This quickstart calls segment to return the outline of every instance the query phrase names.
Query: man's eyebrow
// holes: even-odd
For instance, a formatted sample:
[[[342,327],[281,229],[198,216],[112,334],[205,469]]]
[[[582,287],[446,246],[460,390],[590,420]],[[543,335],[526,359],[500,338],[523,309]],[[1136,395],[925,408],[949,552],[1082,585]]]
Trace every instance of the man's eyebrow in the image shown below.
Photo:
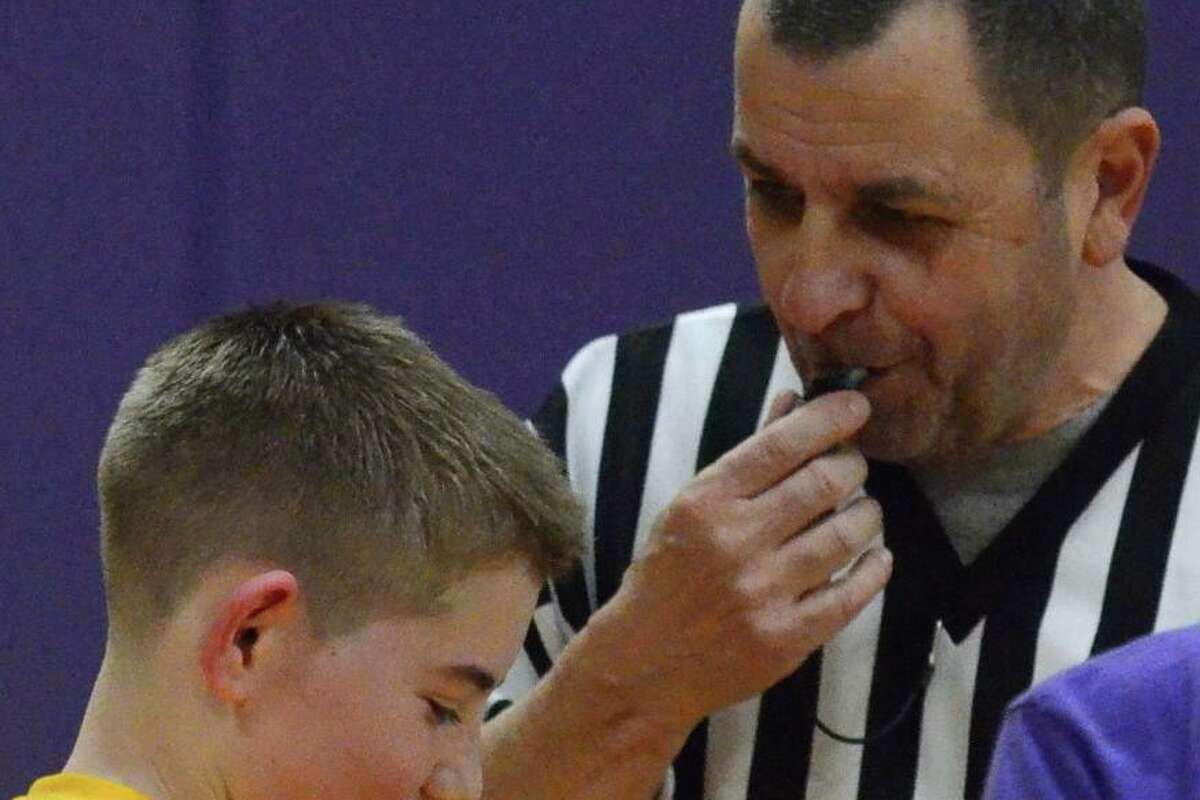
[[[483,668],[469,664],[454,664],[438,668],[436,672],[442,677],[457,682],[469,684],[482,693],[490,692],[498,683],[497,678]]]
[[[734,139],[730,146],[731,155],[738,162],[766,178],[783,182],[785,177],[777,170],[764,163],[756,157],[746,142],[740,139]]]
[[[923,200],[947,204],[956,204],[959,200],[954,193],[942,190],[940,187],[930,186],[910,176],[900,176],[871,182],[860,187],[855,192],[857,201],[863,205],[892,203],[908,200]],[[730,147],[731,154],[734,159],[753,172],[767,179],[786,184],[788,180],[780,171],[760,160],[744,140],[734,139]]]

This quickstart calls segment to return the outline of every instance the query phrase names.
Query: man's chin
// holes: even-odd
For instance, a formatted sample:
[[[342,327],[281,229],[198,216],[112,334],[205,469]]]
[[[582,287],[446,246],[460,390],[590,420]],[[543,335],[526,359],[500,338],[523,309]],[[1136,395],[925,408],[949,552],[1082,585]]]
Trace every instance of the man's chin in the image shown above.
[[[864,456],[871,460],[888,463],[904,464],[920,461],[928,449],[913,442],[904,440],[894,436],[881,433],[875,434],[864,430],[855,438],[855,442]]]
[[[887,408],[885,402],[873,400],[873,412],[871,418],[855,437],[854,442],[866,457],[878,461],[901,464],[918,462],[932,455],[936,447],[936,423],[924,414],[912,413],[908,409],[892,411]]]

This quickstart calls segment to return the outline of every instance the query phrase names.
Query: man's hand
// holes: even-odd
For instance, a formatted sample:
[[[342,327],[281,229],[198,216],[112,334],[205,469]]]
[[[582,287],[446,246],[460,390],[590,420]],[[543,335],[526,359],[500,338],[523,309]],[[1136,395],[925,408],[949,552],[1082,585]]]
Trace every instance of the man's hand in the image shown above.
[[[655,796],[668,767],[694,725],[710,713],[761,692],[797,668],[805,658],[845,626],[884,587],[891,570],[890,554],[881,549],[869,553],[842,577],[836,577],[880,533],[881,512],[877,502],[866,497],[845,505],[864,483],[867,467],[862,455],[844,443],[866,422],[870,408],[861,393],[840,392],[822,397],[788,414],[794,395],[777,397],[769,425],[693,478],[656,523],[644,555],[629,568],[615,597],[598,610],[528,697],[484,727],[486,800],[644,800]]]
[[[832,577],[860,556],[881,531],[881,508],[867,496],[841,506],[860,489],[867,475],[867,463],[858,451],[844,444],[867,420],[870,406],[861,393],[841,392],[817,399],[789,413],[792,397],[777,397],[769,425],[703,471],[687,485],[656,523],[644,555],[628,569],[620,591],[593,621],[607,631],[605,648],[594,651],[609,666],[613,689],[628,695],[629,702],[689,727],[710,713],[763,691],[796,669],[804,659],[849,623],[884,586],[891,572],[890,554],[881,549],[868,553],[842,578]]]

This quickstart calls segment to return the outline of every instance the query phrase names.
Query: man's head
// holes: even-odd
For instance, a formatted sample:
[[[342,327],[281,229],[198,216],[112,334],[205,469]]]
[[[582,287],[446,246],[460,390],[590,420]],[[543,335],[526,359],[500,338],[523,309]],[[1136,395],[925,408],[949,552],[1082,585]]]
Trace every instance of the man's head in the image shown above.
[[[183,334],[150,357],[120,404],[101,457],[99,471],[103,556],[110,617],[110,652],[122,669],[141,672],[149,692],[178,693],[162,712],[206,727],[194,748],[212,762],[201,766],[239,798],[319,796],[470,797],[479,794],[477,738],[485,695],[514,660],[541,580],[570,566],[579,548],[580,513],[554,457],[495,399],[467,385],[400,324],[365,307],[329,303],[299,307],[276,306],[224,316]]]
[[[1000,0],[746,0],[738,25],[734,151],[747,179],[747,226],[763,290],[805,381],[837,367],[868,367],[871,374],[863,388],[875,410],[859,441],[868,455],[889,460],[915,461],[964,455],[1000,440],[1032,436],[1075,412],[1081,395],[1069,382],[1088,382],[1098,287],[1118,270],[1159,143],[1150,114],[1136,107],[1143,79],[1144,39],[1141,9],[1133,0],[1011,2]]]
[[[1121,109],[1141,105],[1146,66],[1145,14],[1140,0],[858,0],[765,0],[763,4],[772,42],[802,58],[827,61],[877,42],[900,12],[932,1],[961,13],[967,24],[977,80],[986,106],[993,115],[1018,127],[1031,143],[1052,189],[1073,150],[1097,123]]]

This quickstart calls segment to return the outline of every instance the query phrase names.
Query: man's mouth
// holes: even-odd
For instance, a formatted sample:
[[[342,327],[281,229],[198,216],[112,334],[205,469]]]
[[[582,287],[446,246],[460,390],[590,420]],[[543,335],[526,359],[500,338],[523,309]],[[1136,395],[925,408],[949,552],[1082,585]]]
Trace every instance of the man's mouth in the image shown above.
[[[848,367],[823,372],[812,381],[811,387],[807,393],[808,400],[835,391],[858,389],[871,375],[871,370],[864,367]]]

